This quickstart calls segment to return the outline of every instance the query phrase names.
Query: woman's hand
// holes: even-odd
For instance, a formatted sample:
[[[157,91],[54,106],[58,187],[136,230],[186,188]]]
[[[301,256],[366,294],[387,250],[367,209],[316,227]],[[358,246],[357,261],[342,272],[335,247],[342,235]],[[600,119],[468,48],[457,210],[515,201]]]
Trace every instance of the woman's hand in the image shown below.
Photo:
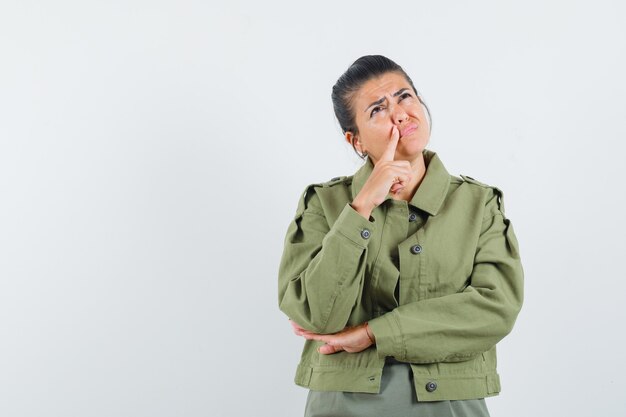
[[[394,160],[396,149],[400,134],[398,128],[394,125],[392,129],[392,135],[384,152],[376,163],[372,172],[360,191],[351,204],[353,208],[366,218],[369,218],[372,210],[384,201],[388,193],[397,193],[403,189],[410,181],[412,176],[412,169],[409,161],[403,160]]]
[[[302,336],[308,340],[315,340],[327,343],[319,348],[318,351],[323,354],[331,354],[342,350],[351,353],[361,352],[374,344],[375,340],[368,328],[367,323],[352,327],[348,327],[337,333],[325,335],[314,333],[306,330],[290,319],[290,322],[296,335]]]

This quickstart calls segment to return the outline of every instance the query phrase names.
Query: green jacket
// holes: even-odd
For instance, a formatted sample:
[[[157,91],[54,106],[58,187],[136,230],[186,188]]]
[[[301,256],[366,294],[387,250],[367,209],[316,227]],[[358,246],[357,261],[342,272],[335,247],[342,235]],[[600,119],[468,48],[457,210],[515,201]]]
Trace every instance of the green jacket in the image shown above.
[[[315,390],[379,393],[382,372],[386,355],[409,364],[413,371],[415,390],[420,401],[471,399],[497,395],[500,390],[500,380],[496,368],[496,344],[512,330],[523,301],[523,274],[518,245],[510,220],[505,217],[502,192],[498,188],[486,185],[466,176],[456,177],[449,174],[435,152],[424,150],[427,172],[411,201],[393,200],[389,194],[383,203],[373,210],[368,221],[350,206],[374,168],[370,159],[352,176],[338,177],[328,182],[308,185],[299,201],[295,215],[287,230],[278,276],[278,298],[280,310],[302,327],[317,333],[330,334],[368,321],[377,344],[359,353],[340,352],[324,356],[315,350],[324,342],[306,340],[295,377],[295,384]]]

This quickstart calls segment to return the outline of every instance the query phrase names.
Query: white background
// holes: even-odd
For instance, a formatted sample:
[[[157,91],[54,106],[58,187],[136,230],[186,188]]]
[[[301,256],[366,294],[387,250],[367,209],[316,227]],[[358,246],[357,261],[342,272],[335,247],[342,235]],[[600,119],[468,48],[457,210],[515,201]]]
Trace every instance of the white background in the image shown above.
[[[303,341],[292,333],[286,317],[277,308],[277,270],[286,229],[305,185],[353,173],[361,164],[335,122],[330,98],[331,86],[357,57],[367,54],[384,54],[404,67],[432,110],[433,130],[429,148],[437,152],[452,175],[465,174],[503,189],[507,215],[515,225],[526,275],[526,301],[513,332],[498,345],[502,393],[486,400],[492,416],[583,416],[622,415],[626,410],[624,391],[625,192],[622,178],[626,133],[626,8],[622,1],[324,2],[229,2],[227,6],[208,1],[1,1],[0,17],[0,416],[302,416],[307,391],[292,383]]]

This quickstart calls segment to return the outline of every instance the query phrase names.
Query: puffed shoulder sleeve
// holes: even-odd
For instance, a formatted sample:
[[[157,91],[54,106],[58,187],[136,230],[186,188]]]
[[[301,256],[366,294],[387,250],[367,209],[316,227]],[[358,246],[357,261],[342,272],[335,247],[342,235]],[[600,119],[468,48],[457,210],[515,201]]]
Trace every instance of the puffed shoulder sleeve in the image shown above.
[[[330,225],[321,200],[314,184],[307,187],[300,198],[295,214],[287,228],[278,274],[278,296],[279,308],[291,319],[303,328],[318,333],[333,333],[341,330],[345,327],[354,308],[361,300],[367,253],[371,235],[377,232],[377,226],[371,217],[368,221],[347,202],[338,217]]]

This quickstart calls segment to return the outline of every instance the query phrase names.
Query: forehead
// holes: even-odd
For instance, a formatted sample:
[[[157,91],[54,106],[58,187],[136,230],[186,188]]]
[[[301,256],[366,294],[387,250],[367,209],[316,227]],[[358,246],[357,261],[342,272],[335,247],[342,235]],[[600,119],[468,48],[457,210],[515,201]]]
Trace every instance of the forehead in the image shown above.
[[[377,77],[369,80],[362,85],[355,95],[354,99],[357,103],[364,102],[370,103],[372,101],[377,100],[385,96],[390,96],[401,88],[410,88],[409,84],[403,75],[395,72],[389,72]]]

